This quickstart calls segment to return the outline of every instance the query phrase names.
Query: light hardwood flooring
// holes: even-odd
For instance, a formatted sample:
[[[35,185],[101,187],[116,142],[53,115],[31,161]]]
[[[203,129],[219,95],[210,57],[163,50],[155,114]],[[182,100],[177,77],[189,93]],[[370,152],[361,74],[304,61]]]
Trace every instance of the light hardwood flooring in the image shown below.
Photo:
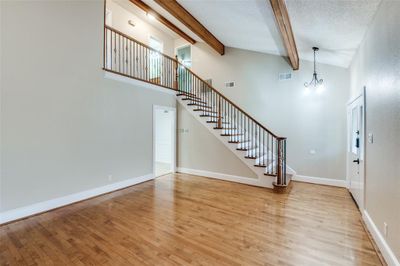
[[[183,174],[171,174],[129,188],[85,201],[0,227],[0,265],[190,265],[376,265],[381,265],[377,255],[362,225],[360,214],[346,189],[295,182],[290,194],[278,194],[266,189]]]

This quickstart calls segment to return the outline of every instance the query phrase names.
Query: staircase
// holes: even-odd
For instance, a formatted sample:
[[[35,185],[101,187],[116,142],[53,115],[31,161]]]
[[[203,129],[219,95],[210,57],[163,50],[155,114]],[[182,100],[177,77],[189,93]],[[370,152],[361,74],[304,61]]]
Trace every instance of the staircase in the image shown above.
[[[286,138],[277,136],[206,82],[173,58],[161,53],[109,26],[104,26],[104,53],[103,70],[150,83],[176,91],[178,102],[184,106],[192,115],[220,140],[254,172],[258,178],[255,184],[259,186],[272,188],[279,192],[285,191],[290,183],[291,177],[296,173],[286,165]]]

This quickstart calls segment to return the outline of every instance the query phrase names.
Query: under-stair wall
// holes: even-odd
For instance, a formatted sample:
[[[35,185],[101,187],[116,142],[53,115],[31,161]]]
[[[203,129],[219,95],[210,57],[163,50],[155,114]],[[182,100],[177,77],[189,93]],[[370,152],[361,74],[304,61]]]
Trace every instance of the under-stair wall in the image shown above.
[[[177,153],[178,157],[177,164],[178,170],[182,172],[203,173],[213,174],[216,176],[224,176],[222,175],[256,179],[257,177],[255,173],[251,170],[205,127],[181,104],[177,104],[177,122],[178,126],[177,131]]]

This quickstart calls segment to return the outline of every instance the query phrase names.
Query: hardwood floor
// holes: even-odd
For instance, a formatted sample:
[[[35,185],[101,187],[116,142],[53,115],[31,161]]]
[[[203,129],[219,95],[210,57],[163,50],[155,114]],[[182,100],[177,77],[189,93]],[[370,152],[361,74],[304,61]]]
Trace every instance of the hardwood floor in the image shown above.
[[[346,189],[300,183],[294,183],[290,194],[278,194],[266,189],[183,174],[167,175],[123,190],[95,198],[0,227],[0,265],[186,265],[190,264],[199,265],[381,265],[377,255],[360,221],[361,217]]]

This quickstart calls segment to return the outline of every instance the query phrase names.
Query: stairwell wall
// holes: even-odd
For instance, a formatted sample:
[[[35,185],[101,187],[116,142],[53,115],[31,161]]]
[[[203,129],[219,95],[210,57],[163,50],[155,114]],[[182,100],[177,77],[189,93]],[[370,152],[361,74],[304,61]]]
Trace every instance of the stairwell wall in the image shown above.
[[[196,43],[192,48],[192,70],[204,79],[212,79],[213,86],[264,125],[277,134],[288,138],[287,147],[287,154],[288,164],[300,175],[333,179],[346,180],[346,105],[349,95],[349,69],[328,65],[318,64],[318,71],[325,82],[326,90],[319,94],[313,92],[306,94],[303,84],[311,79],[314,63],[306,61],[300,61],[300,70],[293,72],[283,57],[227,47],[225,55],[221,56],[203,43]],[[292,73],[293,79],[284,81],[278,81],[279,73]],[[235,81],[235,87],[226,88],[224,82]],[[174,46],[179,47],[186,43],[181,40],[176,40]],[[198,157],[208,156],[199,152]],[[177,145],[184,145],[180,141]]]
[[[373,235],[380,235],[382,240],[376,239],[389,265],[400,265],[400,150],[400,22],[399,18],[400,8],[400,2],[383,0],[351,65],[351,86],[352,98],[361,93],[363,88],[366,85],[366,135],[373,134],[373,143],[366,142],[365,210],[378,230]],[[384,222],[389,226],[385,236]],[[387,241],[388,249],[382,244]]]
[[[176,101],[175,96],[103,78],[102,65],[103,21],[103,1],[0,1],[1,13],[1,73],[1,169],[0,212],[6,211],[96,188],[147,175],[152,174],[152,104],[175,107]]]

